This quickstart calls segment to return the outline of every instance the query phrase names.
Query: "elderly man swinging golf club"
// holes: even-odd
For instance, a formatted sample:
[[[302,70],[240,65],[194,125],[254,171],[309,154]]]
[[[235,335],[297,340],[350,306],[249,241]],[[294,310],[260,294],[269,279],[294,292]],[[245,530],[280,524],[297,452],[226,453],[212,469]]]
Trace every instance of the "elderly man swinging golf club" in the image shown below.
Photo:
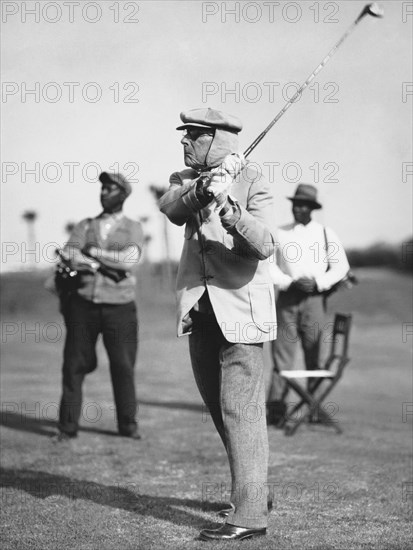
[[[231,473],[231,507],[220,512],[228,521],[218,529],[201,531],[200,538],[204,540],[238,540],[266,534],[268,510],[267,487],[268,444],[265,415],[263,369],[263,342],[275,339],[276,327],[274,296],[266,260],[274,251],[274,241],[270,228],[272,216],[272,197],[269,187],[257,170],[248,165],[238,153],[238,136],[243,124],[236,118],[216,110],[204,108],[181,113],[182,125],[176,129],[185,131],[182,141],[186,169],[171,175],[169,189],[160,200],[160,208],[175,225],[185,225],[185,240],[177,278],[178,336],[189,334],[189,349],[195,380],[227,452]]]

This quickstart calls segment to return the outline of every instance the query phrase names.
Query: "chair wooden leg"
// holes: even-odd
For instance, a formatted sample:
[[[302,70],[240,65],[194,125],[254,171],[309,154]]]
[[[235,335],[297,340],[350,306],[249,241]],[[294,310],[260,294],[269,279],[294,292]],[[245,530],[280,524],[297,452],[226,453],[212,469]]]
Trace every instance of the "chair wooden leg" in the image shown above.
[[[314,398],[313,395],[306,390],[298,383],[289,379],[287,382],[290,388],[294,390],[301,399],[288,414],[283,424],[284,428],[284,433],[289,436],[293,435],[301,424],[305,422],[316,411],[320,420],[320,423],[332,426],[338,434],[342,434],[342,430],[337,421],[334,421],[326,411],[322,408],[322,402],[334,387],[337,381],[335,381],[322,393],[318,399]],[[305,413],[299,420],[293,420],[293,415],[305,405],[309,406],[309,413]]]
[[[333,420],[322,408],[319,408],[319,413],[321,421],[324,424],[332,426],[336,431],[338,434],[342,434],[342,430],[340,427],[338,422]]]
[[[287,436],[293,436],[298,427],[298,425],[289,424],[285,424],[284,429],[284,434]]]

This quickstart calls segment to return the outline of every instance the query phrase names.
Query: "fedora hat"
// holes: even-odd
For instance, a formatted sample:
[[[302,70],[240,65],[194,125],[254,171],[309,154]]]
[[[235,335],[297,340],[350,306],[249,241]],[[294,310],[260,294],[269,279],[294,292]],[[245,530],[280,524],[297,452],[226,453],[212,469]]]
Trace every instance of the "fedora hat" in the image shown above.
[[[313,185],[307,184],[299,184],[295,192],[295,195],[291,197],[286,197],[292,201],[304,201],[310,203],[314,209],[319,209],[323,207],[317,200],[317,189]]]

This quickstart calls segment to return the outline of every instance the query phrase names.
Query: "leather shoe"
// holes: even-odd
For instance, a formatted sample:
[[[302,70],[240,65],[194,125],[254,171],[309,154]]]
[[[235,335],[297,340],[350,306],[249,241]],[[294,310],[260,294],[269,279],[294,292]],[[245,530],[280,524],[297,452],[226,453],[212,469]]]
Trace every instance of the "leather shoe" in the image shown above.
[[[256,536],[261,536],[266,535],[266,528],[246,528],[235,526],[231,524],[226,523],[217,529],[205,529],[200,532],[200,539],[205,540],[240,540],[252,538]]]
[[[276,427],[274,428],[282,429],[285,423],[287,414],[287,406],[285,403],[277,401],[267,402],[267,425]]]
[[[53,442],[57,443],[61,443],[67,441],[77,438],[77,433],[68,433],[60,431],[58,433],[54,434],[53,434],[52,438]]]
[[[136,431],[129,433],[124,433],[120,432],[120,434],[122,437],[126,437],[130,439],[139,440],[141,439],[141,436],[137,430]]]
[[[218,516],[225,518],[233,511],[233,508],[232,507],[228,507],[228,508],[223,509],[218,512]],[[271,500],[267,502],[268,510],[269,513],[273,508],[273,501]]]

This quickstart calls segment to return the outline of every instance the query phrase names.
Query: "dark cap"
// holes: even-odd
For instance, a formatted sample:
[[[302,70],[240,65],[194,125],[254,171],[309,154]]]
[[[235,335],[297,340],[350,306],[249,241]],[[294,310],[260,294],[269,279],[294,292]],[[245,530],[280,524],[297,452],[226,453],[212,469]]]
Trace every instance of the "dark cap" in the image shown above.
[[[295,192],[295,195],[291,197],[286,197],[292,201],[299,201],[297,200],[304,201],[310,203],[314,209],[319,209],[323,207],[317,200],[317,189],[313,185],[307,184],[299,184]]]
[[[130,195],[132,191],[132,187],[125,177],[121,174],[117,173],[112,173],[102,172],[99,177],[99,179],[102,184],[107,183],[113,183],[119,186],[126,193],[126,197]]]
[[[191,127],[198,127],[212,129],[222,129],[233,133],[237,133],[241,131],[243,126],[241,121],[236,117],[211,108],[200,108],[182,112],[180,115],[183,124],[175,129],[182,130]]]

